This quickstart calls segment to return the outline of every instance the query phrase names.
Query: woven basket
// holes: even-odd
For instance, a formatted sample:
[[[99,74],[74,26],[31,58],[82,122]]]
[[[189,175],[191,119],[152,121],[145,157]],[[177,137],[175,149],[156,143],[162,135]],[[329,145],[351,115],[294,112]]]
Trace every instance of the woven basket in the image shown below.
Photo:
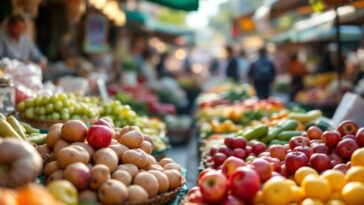
[[[60,123],[64,123],[68,120],[53,121],[55,120],[43,120],[29,119],[21,118],[22,121],[27,123],[31,125],[33,127],[43,130],[48,130],[53,124]],[[96,120],[89,119],[83,120],[81,120],[87,124],[92,124],[97,121]]]
[[[172,191],[161,194],[147,200],[147,201],[135,203],[128,202],[124,202],[123,205],[165,205],[174,200],[177,196],[180,190],[183,186],[183,185],[178,188]]]

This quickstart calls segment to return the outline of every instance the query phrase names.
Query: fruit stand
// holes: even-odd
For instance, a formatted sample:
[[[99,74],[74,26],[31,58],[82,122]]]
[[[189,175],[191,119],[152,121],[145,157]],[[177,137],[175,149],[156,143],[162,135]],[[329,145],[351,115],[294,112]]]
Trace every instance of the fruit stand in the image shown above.
[[[259,101],[252,96],[239,100],[231,101],[204,97],[212,94],[206,93],[200,96],[196,117],[198,133],[200,157],[200,173],[198,177],[196,187],[191,187],[183,204],[299,204],[303,205],[314,204],[362,204],[364,189],[364,181],[360,174],[364,172],[364,128],[360,128],[354,121],[347,120],[334,127],[327,118],[323,118],[320,110],[307,110],[287,107],[277,99],[271,99]],[[211,89],[220,90],[222,86]]]

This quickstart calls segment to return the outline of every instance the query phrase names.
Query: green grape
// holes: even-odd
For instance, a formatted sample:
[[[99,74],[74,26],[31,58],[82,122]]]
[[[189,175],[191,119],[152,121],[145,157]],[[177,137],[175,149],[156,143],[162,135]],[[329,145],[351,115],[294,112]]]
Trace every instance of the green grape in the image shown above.
[[[38,97],[34,98],[34,105],[37,106],[41,106],[42,104],[42,98],[41,97]]]
[[[70,114],[66,112],[67,113],[63,113],[62,111],[61,118],[63,120],[69,120],[70,118]]]
[[[60,120],[61,117],[59,113],[55,112],[53,113],[52,114],[52,120]]]
[[[25,117],[29,119],[33,119],[34,117],[34,108],[30,107],[26,109],[25,112]]]
[[[23,101],[21,102],[17,105],[17,109],[21,112],[23,112],[26,108],[25,102]]]
[[[73,106],[68,106],[69,113],[72,114],[75,112],[75,107]]]
[[[60,101],[65,102],[63,101],[67,100],[67,95],[63,93],[62,93],[58,95],[57,94],[57,99]]]
[[[46,120],[46,118],[47,120],[46,115],[40,115],[39,118],[39,120]]]
[[[61,114],[65,114],[68,113],[69,115],[70,112],[68,108],[64,107],[61,111]]]
[[[71,119],[76,120],[80,120],[81,119],[79,115],[73,115],[71,118]]]
[[[114,121],[115,127],[122,127],[122,123],[123,124],[121,121],[117,120],[118,121]]]
[[[122,110],[123,109],[119,106],[113,106],[112,109],[112,113],[117,114],[119,114]]]
[[[44,107],[39,107],[39,109],[38,114],[41,115],[45,115],[46,113],[46,108]]]
[[[32,99],[28,99],[24,101],[27,108],[33,107],[33,100]]]
[[[59,111],[62,110],[63,106],[63,103],[60,101],[56,101],[58,102],[54,103],[54,106],[55,110]]]
[[[46,112],[48,113],[52,113],[54,110],[54,105],[50,103],[51,104],[47,104],[46,107]]]
[[[42,96],[42,103],[43,105],[47,105],[50,101],[50,97],[48,96]]]
[[[46,114],[46,120],[52,120],[52,114],[48,114],[47,116]]]
[[[40,107],[33,107],[33,110],[34,114],[40,114]]]
[[[91,102],[91,98],[89,97],[85,97],[84,100],[84,102],[89,103]]]
[[[51,96],[49,100],[50,100],[50,102],[54,104],[58,102],[58,100],[56,96]]]

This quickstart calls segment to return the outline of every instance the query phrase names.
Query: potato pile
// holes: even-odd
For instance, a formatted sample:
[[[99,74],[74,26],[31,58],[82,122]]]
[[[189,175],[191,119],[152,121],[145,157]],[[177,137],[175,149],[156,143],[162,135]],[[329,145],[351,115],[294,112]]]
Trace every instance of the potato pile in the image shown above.
[[[60,179],[65,179],[69,181],[78,189],[80,201],[99,201],[103,204],[121,204],[126,201],[131,202],[141,202],[160,194],[173,190],[181,186],[185,180],[181,173],[181,167],[170,158],[162,159],[159,163],[151,154],[153,147],[149,139],[144,137],[140,130],[136,127],[127,126],[116,132],[110,146],[95,150],[86,143],[87,127],[80,121],[74,123],[74,119],[70,125],[69,121],[64,124],[59,123],[52,126],[46,138],[46,146],[50,150],[51,160],[44,167],[43,171],[46,178],[46,183]]]

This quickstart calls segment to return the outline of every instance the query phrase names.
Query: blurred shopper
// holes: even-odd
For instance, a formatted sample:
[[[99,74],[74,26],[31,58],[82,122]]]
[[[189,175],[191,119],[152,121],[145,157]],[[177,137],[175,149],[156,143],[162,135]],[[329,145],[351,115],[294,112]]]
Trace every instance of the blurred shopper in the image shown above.
[[[307,71],[305,67],[299,60],[297,54],[293,54],[291,57],[291,62],[289,68],[289,72],[291,76],[291,80],[290,95],[290,101],[293,101],[295,96],[299,91],[303,89],[303,78],[306,74],[307,76]]]
[[[237,60],[234,54],[233,48],[230,46],[226,46],[227,59],[226,76],[231,79],[235,81],[236,82],[238,82],[239,79],[238,66]]]
[[[40,67],[44,69],[46,67],[47,61],[46,59],[40,52],[36,47],[25,35],[26,27],[26,23],[24,18],[20,15],[12,15],[8,20],[5,31],[0,34],[0,58],[7,57],[13,59],[15,59],[26,62],[33,62],[39,64]]]
[[[238,71],[239,81],[242,83],[248,83],[248,74],[249,66],[247,58],[246,60],[246,55],[244,50],[241,50],[237,59],[238,63]]]
[[[153,83],[155,82],[157,77],[154,69],[153,68],[152,57],[153,57],[152,53],[149,49],[145,49],[142,53],[141,70],[141,74],[146,83]]]
[[[261,48],[260,50],[259,48],[259,55],[258,59],[251,64],[248,72],[248,76],[250,80],[251,80],[256,91],[259,99],[267,99],[270,95],[271,84],[274,82],[275,74],[276,70],[274,64],[269,59],[267,55],[267,51],[265,48]]]
[[[209,71],[212,76],[216,76],[219,75],[220,62],[219,61],[217,57],[213,57],[210,62],[209,67]]]
[[[159,63],[156,65],[156,69],[158,76],[158,78],[169,77],[171,77],[171,73],[168,70],[166,66],[166,62],[169,55],[168,52],[164,52],[166,53],[161,54]]]

